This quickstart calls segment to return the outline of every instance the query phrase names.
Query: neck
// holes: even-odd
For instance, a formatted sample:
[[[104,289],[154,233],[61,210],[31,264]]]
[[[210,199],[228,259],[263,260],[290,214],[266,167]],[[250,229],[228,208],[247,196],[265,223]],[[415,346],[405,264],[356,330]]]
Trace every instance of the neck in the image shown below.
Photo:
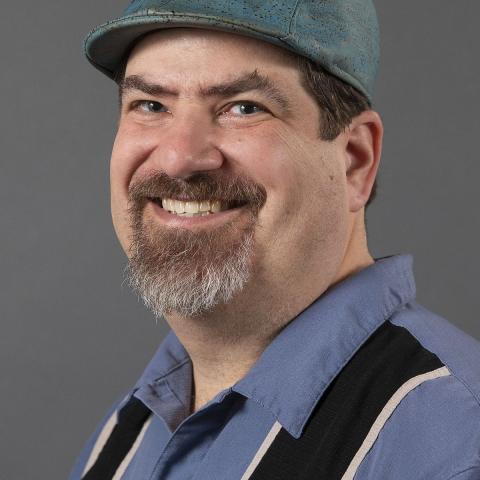
[[[354,222],[349,243],[346,248],[344,257],[332,279],[322,279],[303,276],[302,287],[293,294],[291,290],[279,288],[266,288],[270,283],[264,279],[250,282],[242,291],[227,304],[221,304],[202,316],[190,317],[181,316],[174,313],[167,315],[167,320],[191,358],[193,367],[193,388],[192,411],[196,411],[221,391],[230,387],[244,377],[272,341],[288,323],[312,303],[329,287],[375,262],[368,251],[363,222]]]
[[[242,291],[242,297],[250,298],[250,302],[242,305],[241,298],[234,299],[226,305],[220,305],[203,316],[185,317],[174,314],[168,315],[167,321],[187,351],[192,361],[194,386],[194,401],[191,409],[195,411],[214,397],[220,391],[230,387],[244,377],[266,348],[288,322],[295,315],[289,312],[282,312],[277,308],[276,313],[268,311],[265,298],[255,298]]]

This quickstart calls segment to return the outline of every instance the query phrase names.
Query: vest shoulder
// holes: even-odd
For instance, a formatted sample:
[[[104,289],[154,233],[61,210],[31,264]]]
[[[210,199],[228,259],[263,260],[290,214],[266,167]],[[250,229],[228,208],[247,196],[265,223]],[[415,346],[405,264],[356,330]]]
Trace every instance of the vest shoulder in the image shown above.
[[[462,382],[480,405],[480,342],[457,327],[444,318],[429,310],[416,302],[411,302],[395,313],[390,319],[391,324],[406,328],[412,336],[416,338],[423,347],[436,355],[440,360],[450,371],[452,375]]]

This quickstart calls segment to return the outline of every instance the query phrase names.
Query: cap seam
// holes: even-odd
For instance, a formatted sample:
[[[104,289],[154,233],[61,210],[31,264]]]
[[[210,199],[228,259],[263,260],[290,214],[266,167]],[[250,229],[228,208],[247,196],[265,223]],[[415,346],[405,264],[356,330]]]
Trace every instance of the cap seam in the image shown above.
[[[295,5],[294,10],[291,17],[288,28],[288,35],[282,38],[286,38],[284,39],[291,37],[292,31],[292,27],[293,23],[297,16],[299,8],[299,6],[302,0],[297,0]]]

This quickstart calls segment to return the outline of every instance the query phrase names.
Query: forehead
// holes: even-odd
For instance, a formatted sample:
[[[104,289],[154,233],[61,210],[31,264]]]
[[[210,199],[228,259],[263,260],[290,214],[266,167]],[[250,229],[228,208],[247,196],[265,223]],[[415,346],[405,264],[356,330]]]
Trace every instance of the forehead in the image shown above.
[[[132,50],[126,64],[125,76],[138,75],[154,80],[182,82],[186,86],[190,84],[202,84],[234,79],[243,73],[256,70],[274,80],[279,86],[297,82],[300,86],[300,75],[297,56],[284,49],[253,38],[218,31],[190,28],[171,28],[157,31],[141,39]]]

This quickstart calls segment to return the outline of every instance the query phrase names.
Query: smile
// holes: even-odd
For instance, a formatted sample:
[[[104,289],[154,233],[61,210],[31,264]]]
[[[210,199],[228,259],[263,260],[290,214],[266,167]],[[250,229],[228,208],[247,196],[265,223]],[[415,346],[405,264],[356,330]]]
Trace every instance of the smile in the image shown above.
[[[185,217],[206,216],[237,208],[244,205],[238,202],[227,202],[218,200],[184,201],[175,199],[163,198],[152,198],[150,200],[163,209],[171,214]]]
[[[185,201],[176,199],[162,198],[149,198],[150,202],[157,217],[164,225],[172,227],[178,227],[195,228],[205,226],[213,227],[223,224],[236,218],[246,210],[243,207],[247,204],[236,201],[228,202],[216,200],[203,200],[195,201],[191,200]]]

